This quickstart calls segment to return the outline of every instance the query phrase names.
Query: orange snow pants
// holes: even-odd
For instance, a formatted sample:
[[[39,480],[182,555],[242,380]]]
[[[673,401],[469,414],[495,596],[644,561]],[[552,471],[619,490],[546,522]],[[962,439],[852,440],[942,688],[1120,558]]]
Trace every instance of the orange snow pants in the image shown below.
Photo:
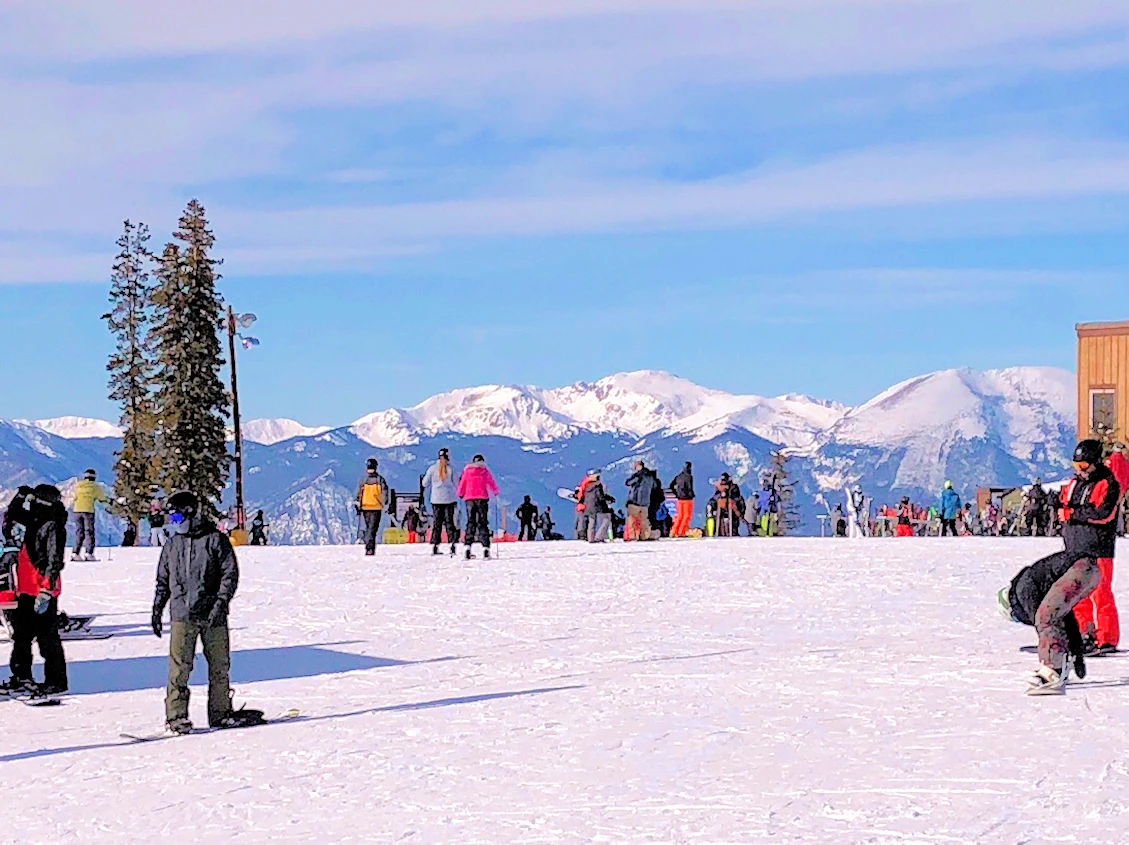
[[[1095,630],[1096,644],[1119,646],[1119,618],[1112,587],[1114,560],[1107,558],[1102,558],[1097,561],[1101,575],[1101,584],[1075,607],[1075,615],[1081,632],[1085,635],[1088,627],[1093,626]]]
[[[690,526],[693,510],[693,500],[683,500],[679,499],[676,505],[676,516],[673,524],[671,533],[673,537],[686,537]]]
[[[914,535],[912,525],[899,524],[896,526],[895,533],[896,537],[913,537]]]

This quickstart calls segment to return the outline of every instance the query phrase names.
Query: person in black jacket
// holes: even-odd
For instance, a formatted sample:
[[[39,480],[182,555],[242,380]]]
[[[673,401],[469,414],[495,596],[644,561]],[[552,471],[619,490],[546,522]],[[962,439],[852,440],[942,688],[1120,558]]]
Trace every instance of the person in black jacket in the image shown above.
[[[626,479],[626,485],[629,489],[627,501],[627,513],[623,535],[625,540],[651,540],[653,517],[653,497],[657,487],[661,497],[661,486],[656,475],[646,467],[643,460],[635,461],[633,474]]]
[[[671,490],[677,501],[676,507],[677,511],[671,533],[672,538],[686,537],[691,523],[693,512],[693,504],[695,496],[691,462],[686,462],[682,471],[676,475],[671,484]]]
[[[1070,650],[1066,618],[1073,615],[1073,608],[1100,585],[1101,577],[1098,558],[1114,558],[1116,538],[1116,519],[1121,497],[1120,486],[1113,474],[1102,462],[1102,444],[1095,440],[1084,440],[1078,444],[1073,457],[1075,476],[1063,489],[1061,495],[1064,549],[1066,556],[1053,574],[1058,576],[1041,601],[1035,614],[1034,623],[1039,636],[1039,666],[1034,684],[1029,692],[1033,694],[1062,693],[1067,677],[1067,656]]]
[[[65,562],[67,512],[58,489],[52,485],[42,484],[34,488],[21,487],[7,509],[4,519],[4,535],[10,537],[16,524],[24,526],[23,544],[17,557],[16,576],[17,607],[12,616],[13,626],[12,650],[10,660],[11,678],[0,687],[0,694],[19,692],[51,695],[67,691],[68,685],[66,660],[58,628],[58,599],[62,589],[61,575]],[[36,687],[32,673],[32,643],[37,644],[45,665],[44,685]]]
[[[213,523],[201,514],[199,498],[193,492],[181,491],[168,498],[168,517],[173,533],[162,550],[158,567],[151,621],[154,634],[160,638],[163,632],[162,615],[171,598],[170,617],[171,622],[168,681],[165,705],[167,728],[174,733],[189,733],[192,729],[189,713],[189,678],[192,671],[197,640],[201,640],[208,667],[208,723],[213,728],[235,727],[262,720],[262,712],[247,710],[233,711],[231,707],[230,678],[230,641],[228,625],[229,607],[238,587],[239,567],[229,540]]]
[[[538,509],[531,501],[531,497],[526,495],[523,502],[516,511],[516,515],[519,521],[519,541],[532,540],[536,539],[535,525],[538,517]]]

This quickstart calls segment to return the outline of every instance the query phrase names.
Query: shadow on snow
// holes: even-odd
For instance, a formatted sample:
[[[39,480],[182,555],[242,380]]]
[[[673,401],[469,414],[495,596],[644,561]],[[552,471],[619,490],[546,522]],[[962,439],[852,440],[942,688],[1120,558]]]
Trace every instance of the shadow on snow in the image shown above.
[[[366,715],[386,713],[408,712],[479,703],[558,692],[583,689],[585,685],[569,685],[484,694],[462,696],[371,708],[343,713],[314,716],[301,716],[261,726],[290,725],[328,721]],[[78,752],[127,747],[136,743],[128,742],[97,743],[27,751],[0,756],[0,763],[8,763]],[[411,665],[406,662],[390,661],[391,665]],[[440,658],[437,660],[447,660],[456,658]],[[438,661],[419,661],[424,663]],[[217,736],[213,733],[207,736]]]

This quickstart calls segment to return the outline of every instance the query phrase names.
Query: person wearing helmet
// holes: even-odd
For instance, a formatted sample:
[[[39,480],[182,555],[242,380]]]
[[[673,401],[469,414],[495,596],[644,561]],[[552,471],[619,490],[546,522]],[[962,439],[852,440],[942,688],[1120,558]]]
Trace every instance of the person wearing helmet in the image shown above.
[[[467,514],[466,535],[464,539],[466,560],[470,560],[472,556],[472,547],[475,541],[482,543],[485,558],[490,559],[491,534],[489,524],[489,499],[500,495],[500,490],[482,455],[475,455],[470,465],[464,468],[457,487],[457,496],[465,502]]]
[[[202,513],[198,496],[190,491],[180,491],[170,497],[167,506],[171,536],[162,548],[158,566],[151,620],[152,631],[159,639],[163,632],[162,612],[169,606],[170,628],[168,679],[165,703],[166,728],[173,733],[190,733],[193,727],[189,717],[189,680],[193,667],[197,641],[201,641],[208,668],[208,723],[211,728],[237,727],[262,721],[262,712],[249,710],[233,711],[231,707],[229,609],[238,587],[239,569],[236,557],[228,538]]]
[[[76,530],[76,539],[72,554],[72,561],[95,561],[94,553],[96,536],[95,527],[95,512],[97,503],[107,504],[109,499],[96,479],[96,470],[87,468],[82,479],[77,482],[74,493],[73,513]]]
[[[952,481],[946,481],[940,497],[939,510],[941,521],[941,536],[957,536],[957,520],[962,507],[960,497],[954,489]]]
[[[1112,587],[1114,559],[1110,556],[1098,558],[1097,564],[1101,574],[1101,581],[1098,587],[1075,607],[1074,614],[1081,629],[1087,654],[1101,656],[1116,652],[1119,645],[1120,636],[1119,615]],[[1129,462],[1122,449],[1115,445],[1113,451],[1105,460],[1106,467],[1111,471],[1119,483],[1122,500],[1129,489]]]
[[[422,487],[431,489],[430,500],[435,517],[432,528],[431,541],[434,555],[438,555],[445,531],[451,555],[455,555],[458,532],[455,521],[455,513],[458,501],[457,484],[450,462],[449,451],[446,447],[439,449],[436,463],[429,467],[423,478]]]
[[[359,483],[356,498],[356,509],[363,519],[363,534],[366,556],[374,556],[383,511],[390,498],[387,482],[378,472],[378,462],[376,458],[369,458],[366,462],[366,474]]]
[[[1073,615],[1074,608],[1100,585],[1101,577],[1098,558],[1113,558],[1116,539],[1115,523],[1122,490],[1113,473],[1102,462],[1102,444],[1095,440],[1084,440],[1079,443],[1073,454],[1074,478],[1065,485],[1060,496],[1062,527],[1065,555],[1053,572],[1055,579],[1039,604],[1033,620],[1039,637],[1039,665],[1028,694],[1062,694],[1068,676],[1070,647],[1067,631],[1067,617]]]
[[[15,585],[17,607],[13,614],[13,632],[10,664],[11,678],[0,686],[0,694],[54,695],[68,690],[66,659],[58,628],[58,599],[62,589],[61,575],[65,562],[67,512],[61,501],[60,491],[54,485],[42,484],[34,488],[22,487],[10,503],[4,518],[5,535],[11,533],[13,525],[22,525],[24,529],[23,541],[17,557]],[[45,665],[43,686],[35,685],[32,673],[32,643],[37,644]]]

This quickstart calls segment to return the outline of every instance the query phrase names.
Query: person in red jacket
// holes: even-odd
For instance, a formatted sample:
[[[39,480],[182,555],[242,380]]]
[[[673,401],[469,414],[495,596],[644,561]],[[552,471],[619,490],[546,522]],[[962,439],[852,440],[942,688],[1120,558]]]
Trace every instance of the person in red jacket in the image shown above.
[[[1101,574],[1098,559],[1113,558],[1116,540],[1116,518],[1121,496],[1120,486],[1110,469],[1102,463],[1102,444],[1095,440],[1084,440],[1078,444],[1073,456],[1075,476],[1063,489],[1060,496],[1062,529],[1065,551],[1073,562],[1054,583],[1038,607],[1034,621],[1039,638],[1039,665],[1028,694],[1063,694],[1067,678],[1069,645],[1065,619],[1073,613],[1074,608],[1101,584]]]
[[[484,558],[489,559],[491,542],[489,522],[489,500],[491,496],[499,496],[500,490],[482,455],[475,455],[460,477],[457,492],[458,497],[465,502],[467,513],[467,526],[464,541],[466,545],[466,560],[471,560],[473,542],[479,541],[484,547]]]
[[[52,485],[42,484],[29,491],[24,487],[11,502],[4,519],[5,526],[15,523],[25,526],[24,540],[18,555],[16,578],[17,607],[13,620],[14,633],[10,663],[11,678],[0,686],[0,695],[18,692],[49,695],[65,692],[68,688],[66,660],[58,629],[58,599],[62,590],[61,574],[65,559],[67,512],[58,489]],[[32,676],[32,643],[37,643],[45,664],[45,683],[37,687]]]
[[[1101,558],[1097,561],[1101,576],[1101,581],[1098,587],[1075,607],[1074,613],[1086,644],[1086,653],[1093,655],[1106,655],[1117,651],[1120,637],[1118,612],[1112,586],[1114,560],[1112,556]],[[1123,443],[1119,445],[1105,462],[1119,484],[1122,500],[1129,489],[1129,458],[1125,457]]]

